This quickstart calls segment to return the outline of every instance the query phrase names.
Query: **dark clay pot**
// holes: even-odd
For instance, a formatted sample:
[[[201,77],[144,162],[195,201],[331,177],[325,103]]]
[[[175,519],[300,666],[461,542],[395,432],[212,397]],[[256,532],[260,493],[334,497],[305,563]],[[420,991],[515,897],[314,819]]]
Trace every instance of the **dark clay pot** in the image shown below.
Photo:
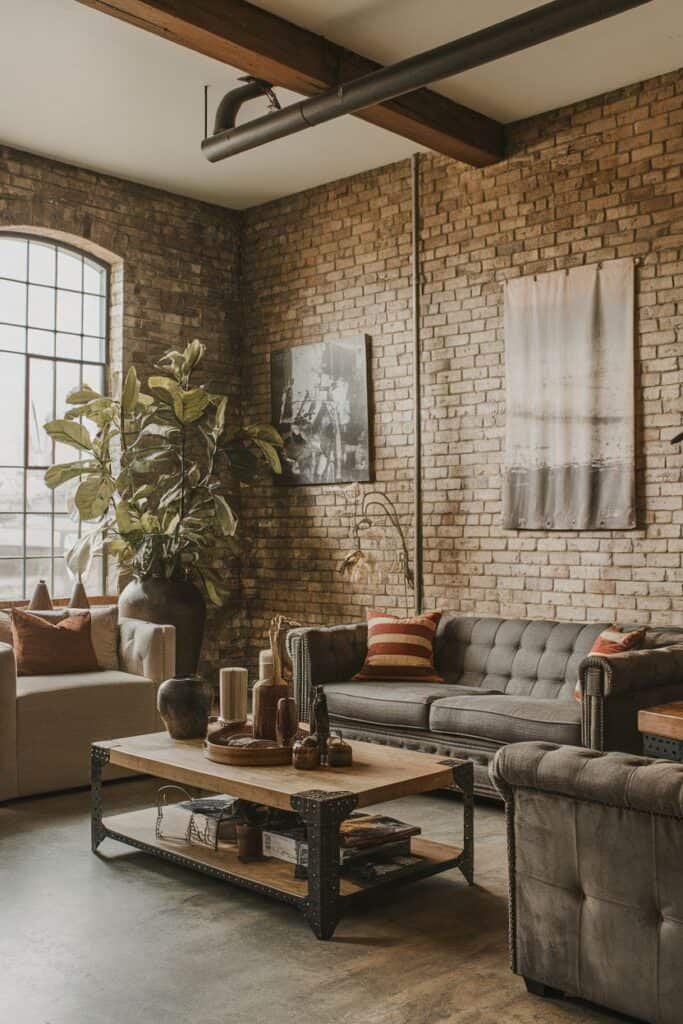
[[[157,696],[157,707],[171,737],[180,740],[199,738],[205,738],[207,732],[211,703],[211,693],[201,678],[195,675],[174,677],[163,682],[159,688]]]
[[[159,577],[146,577],[131,581],[119,596],[119,611],[121,616],[135,618],[159,624],[170,624],[176,628],[176,663],[175,670],[178,676],[192,675],[197,670],[203,637],[206,615],[206,604],[201,591],[189,580],[176,580]]]

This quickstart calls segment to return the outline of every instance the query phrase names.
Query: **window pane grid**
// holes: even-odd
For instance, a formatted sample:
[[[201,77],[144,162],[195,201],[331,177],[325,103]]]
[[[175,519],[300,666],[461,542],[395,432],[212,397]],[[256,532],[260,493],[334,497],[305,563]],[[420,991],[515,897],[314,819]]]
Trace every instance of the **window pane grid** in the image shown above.
[[[79,452],[47,442],[42,423],[65,414],[65,393],[87,380],[104,383],[106,359],[107,269],[83,254],[47,240],[0,234],[0,374],[11,383],[7,422],[17,424],[14,433],[7,431],[2,460],[0,467],[0,599],[28,598],[40,577],[46,579],[54,596],[65,596],[68,585],[63,555],[83,530],[70,502],[77,480],[54,492],[48,489],[41,477],[52,462],[80,459]],[[104,593],[105,559],[98,556],[85,584],[95,591]]]

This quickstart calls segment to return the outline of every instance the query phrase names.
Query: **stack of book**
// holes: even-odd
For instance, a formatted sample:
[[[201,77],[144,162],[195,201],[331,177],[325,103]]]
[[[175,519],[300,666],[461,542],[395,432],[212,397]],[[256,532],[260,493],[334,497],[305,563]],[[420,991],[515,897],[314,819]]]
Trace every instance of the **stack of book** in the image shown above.
[[[411,854],[411,837],[420,834],[420,828],[381,814],[369,814],[357,812],[342,822],[339,831],[339,851],[341,872],[346,876],[364,882],[385,878],[404,870],[419,862],[420,858]],[[266,857],[272,857],[291,863],[295,866],[297,877],[306,877],[308,861],[308,847],[305,828],[301,826],[282,830],[263,830],[263,852]]]

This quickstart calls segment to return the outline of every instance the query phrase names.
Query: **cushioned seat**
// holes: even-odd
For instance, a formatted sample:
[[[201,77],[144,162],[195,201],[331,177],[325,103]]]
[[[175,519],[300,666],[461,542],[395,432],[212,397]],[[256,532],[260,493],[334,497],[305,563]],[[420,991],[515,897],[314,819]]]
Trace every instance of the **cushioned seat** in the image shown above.
[[[474,736],[504,743],[516,742],[521,739],[543,740],[563,744],[580,745],[581,735],[580,703],[562,700],[518,697],[507,695],[472,695],[450,696],[432,703],[430,708],[429,727],[434,733],[464,736]]]
[[[20,782],[18,795],[82,785],[85,780],[84,766],[88,766],[90,744],[93,740],[120,737],[156,731],[158,727],[155,705],[156,699],[156,684],[148,678],[114,670],[47,676],[26,676],[16,678],[16,697],[17,770]]]
[[[431,703],[448,695],[481,694],[482,689],[437,683],[355,682],[328,682],[325,687],[330,714],[336,719],[342,719],[362,723],[411,729],[427,730],[429,726],[429,711]]]

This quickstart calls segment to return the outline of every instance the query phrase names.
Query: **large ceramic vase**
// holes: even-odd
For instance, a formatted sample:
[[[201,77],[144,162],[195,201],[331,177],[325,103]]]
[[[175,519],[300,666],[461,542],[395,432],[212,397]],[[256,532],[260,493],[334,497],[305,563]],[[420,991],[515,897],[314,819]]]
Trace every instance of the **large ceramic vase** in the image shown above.
[[[119,611],[121,616],[135,618],[155,623],[173,625],[176,630],[176,675],[181,676],[192,675],[196,672],[203,638],[206,615],[206,604],[201,591],[188,580],[177,580],[160,577],[135,578],[126,586],[119,597]]]
[[[186,740],[206,737],[212,698],[210,691],[201,678],[195,675],[173,677],[163,682],[159,688],[157,696],[157,707],[171,737],[178,740]]]

